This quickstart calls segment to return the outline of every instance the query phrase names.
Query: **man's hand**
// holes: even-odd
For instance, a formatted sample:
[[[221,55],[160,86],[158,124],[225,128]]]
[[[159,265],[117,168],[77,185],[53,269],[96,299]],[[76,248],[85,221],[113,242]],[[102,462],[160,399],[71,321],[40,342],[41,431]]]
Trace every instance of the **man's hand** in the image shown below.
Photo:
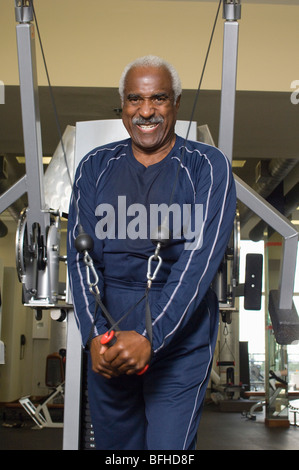
[[[115,377],[120,375],[119,371],[111,366],[105,359],[104,354],[108,347],[101,344],[101,339],[103,335],[101,335],[94,338],[93,339],[90,346],[90,350],[92,362],[92,370],[95,372],[100,374],[106,378],[110,379],[111,377]]]
[[[115,344],[104,352],[104,358],[107,363],[109,363],[111,368],[116,369],[121,374],[125,374],[130,375],[135,374],[144,368],[149,362],[151,358],[151,346],[149,341],[143,336],[132,330],[130,331],[121,331],[115,333],[117,340]]]
[[[102,335],[96,337],[92,340],[90,349],[92,361],[92,367],[93,371],[102,375],[107,378],[116,377],[122,374],[132,375],[138,372],[144,368],[149,363],[151,356],[151,346],[149,341],[144,337],[134,331],[123,331],[115,333],[117,341],[112,347],[105,345],[105,346],[100,343]]]

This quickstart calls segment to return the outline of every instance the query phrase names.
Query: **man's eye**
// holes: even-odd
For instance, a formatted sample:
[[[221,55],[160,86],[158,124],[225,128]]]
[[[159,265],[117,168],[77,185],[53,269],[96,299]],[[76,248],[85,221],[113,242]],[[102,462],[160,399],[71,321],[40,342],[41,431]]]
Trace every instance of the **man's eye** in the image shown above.
[[[137,96],[130,96],[128,99],[128,100],[131,104],[135,104],[139,102],[140,100],[141,99]]]
[[[167,101],[168,97],[164,95],[159,95],[154,98],[154,102],[159,103],[157,104],[161,104]]]

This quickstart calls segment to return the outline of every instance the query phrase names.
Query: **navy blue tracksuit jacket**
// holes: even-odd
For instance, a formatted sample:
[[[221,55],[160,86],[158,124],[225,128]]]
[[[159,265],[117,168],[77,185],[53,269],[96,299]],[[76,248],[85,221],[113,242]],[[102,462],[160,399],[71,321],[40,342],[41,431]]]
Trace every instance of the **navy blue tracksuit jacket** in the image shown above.
[[[95,307],[93,295],[89,292],[83,259],[74,246],[79,222],[94,241],[94,248],[91,254],[100,279],[99,283],[102,299],[116,322],[143,295],[147,280],[148,258],[156,251],[151,239],[152,232],[165,216],[172,235],[167,245],[161,249],[162,264],[150,291],[153,340],[153,358],[147,373],[142,376],[128,376],[107,380],[90,371],[89,378],[89,398],[98,449],[194,449],[197,428],[212,361],[218,327],[218,304],[210,286],[224,255],[232,229],[236,206],[236,195],[230,164],[221,151],[206,144],[189,141],[177,136],[173,149],[163,160],[146,168],[134,158],[130,139],[95,148],[82,159],[76,172],[68,222],[68,268],[76,318],[84,348],[90,335]],[[119,325],[122,330],[133,330],[146,335],[144,302],[142,303]],[[93,336],[103,334],[111,326],[100,312],[92,332]]]

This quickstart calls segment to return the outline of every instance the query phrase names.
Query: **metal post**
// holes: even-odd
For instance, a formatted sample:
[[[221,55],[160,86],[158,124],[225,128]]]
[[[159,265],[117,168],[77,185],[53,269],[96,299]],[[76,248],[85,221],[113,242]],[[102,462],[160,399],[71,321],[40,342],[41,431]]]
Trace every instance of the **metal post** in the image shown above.
[[[27,221],[29,240],[32,233],[32,227],[35,223],[39,225],[41,234],[45,239],[46,232],[46,228],[49,224],[49,215],[43,212],[45,206],[44,199],[43,176],[42,146],[39,107],[35,47],[35,31],[34,26],[31,22],[33,18],[32,2],[23,2],[16,2],[15,12],[16,14],[16,20],[20,22],[16,27],[18,55],[21,99],[23,130],[26,171],[28,202]]]
[[[0,214],[5,210],[11,205],[25,193],[27,192],[27,176],[25,175],[0,196]]]
[[[226,155],[231,163],[233,159],[233,149],[234,127],[235,103],[237,68],[238,38],[239,26],[237,20],[241,18],[241,2],[238,0],[224,0],[223,5],[223,17],[225,18],[224,29],[223,59],[221,101],[219,135],[218,146]],[[280,277],[280,283],[278,291],[278,302],[277,309],[283,311],[289,310],[290,312],[294,312],[293,299],[292,301],[296,266],[296,257],[298,242],[298,232],[286,218],[284,217],[247,185],[234,175],[237,189],[237,198],[258,215],[279,233],[284,238],[283,247],[283,254]]]
[[[238,36],[239,26],[237,21],[241,16],[241,5],[239,1],[230,1],[224,0],[223,9],[223,16],[226,20],[224,24],[223,51],[222,83],[221,94],[220,123],[219,132],[218,147],[223,151],[230,161],[232,161],[233,155],[234,121],[235,107],[235,96],[236,88],[237,66],[238,42]]]
[[[79,450],[80,428],[81,424],[80,420],[81,404],[81,391],[82,359],[82,351],[80,335],[74,316],[74,312],[70,310],[67,316],[67,346],[66,365],[65,388],[64,413],[63,446],[63,450]]]
[[[23,131],[25,156],[26,176],[21,180],[5,195],[4,202],[7,203],[23,191],[26,185],[28,200],[28,205],[25,222],[27,235],[26,250],[18,248],[18,260],[25,256],[25,250],[28,255],[25,264],[26,269],[22,271],[23,296],[25,304],[35,307],[51,305],[56,303],[58,289],[57,282],[58,261],[57,252],[53,247],[58,246],[59,231],[45,205],[42,145],[37,76],[35,46],[35,29],[32,23],[33,17],[33,0],[15,0],[15,13],[16,19],[19,23],[16,27],[20,85]],[[53,243],[48,245],[48,239]],[[51,229],[52,235],[48,237]],[[56,226],[51,228],[51,224]]]
[[[296,258],[298,242],[298,232],[288,219],[284,216],[238,177],[234,175],[236,186],[238,199],[242,202],[263,220],[273,228],[284,238],[279,293],[279,309],[292,309],[292,301],[296,268]]]

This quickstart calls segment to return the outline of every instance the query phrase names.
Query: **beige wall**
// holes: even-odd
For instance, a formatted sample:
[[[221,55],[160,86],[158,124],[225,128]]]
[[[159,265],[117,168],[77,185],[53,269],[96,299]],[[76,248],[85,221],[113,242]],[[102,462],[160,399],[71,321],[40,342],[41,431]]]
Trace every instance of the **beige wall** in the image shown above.
[[[126,63],[139,56],[149,53],[163,56],[176,66],[182,78],[183,87],[189,89],[197,88],[209,39],[217,8],[219,2],[161,0],[37,0],[35,7],[52,83],[53,86],[87,86],[114,87],[118,85],[119,76]],[[298,59],[299,30],[298,25],[299,5],[249,4],[244,0],[242,4],[242,16],[240,23],[239,59],[238,68],[238,90],[290,91],[291,81],[299,80]],[[10,0],[0,0],[0,35],[2,47],[0,49],[0,78],[6,85],[18,85],[18,70],[15,31],[14,2]],[[221,73],[223,21],[221,13],[219,19],[202,89],[219,89],[221,85]],[[38,72],[40,85],[47,85],[38,45]]]

